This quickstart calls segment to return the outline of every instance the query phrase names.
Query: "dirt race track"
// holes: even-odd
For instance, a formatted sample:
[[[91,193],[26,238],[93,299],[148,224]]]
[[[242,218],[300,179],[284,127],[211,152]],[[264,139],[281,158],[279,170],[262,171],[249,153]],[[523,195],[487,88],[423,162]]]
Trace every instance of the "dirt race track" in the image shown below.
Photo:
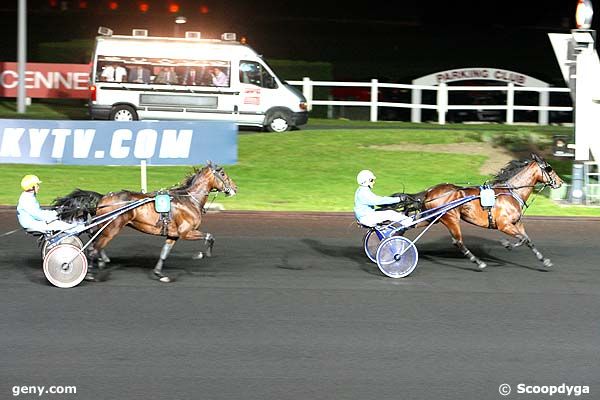
[[[13,398],[13,386],[76,386],[76,395],[23,395],[14,398],[85,399],[361,399],[500,399],[499,385],[506,383],[512,386],[511,398],[548,398],[517,393],[519,385],[587,385],[591,393],[578,398],[600,398],[600,219],[525,218],[528,233],[542,252],[556,264],[549,272],[540,270],[541,265],[526,247],[507,252],[498,242],[504,236],[496,231],[464,226],[466,245],[489,265],[480,273],[454,248],[444,227],[434,226],[417,244],[421,261],[408,279],[387,279],[361,252],[362,233],[349,214],[278,214],[231,211],[207,215],[203,227],[217,237],[214,258],[192,261],[191,256],[203,244],[179,241],[164,267],[177,281],[166,285],[149,278],[163,240],[126,229],[107,248],[112,260],[107,281],[82,284],[72,289],[56,289],[45,280],[35,239],[20,232],[0,239],[0,297],[2,320],[0,327],[0,398]],[[0,211],[0,233],[17,228],[14,209]]]

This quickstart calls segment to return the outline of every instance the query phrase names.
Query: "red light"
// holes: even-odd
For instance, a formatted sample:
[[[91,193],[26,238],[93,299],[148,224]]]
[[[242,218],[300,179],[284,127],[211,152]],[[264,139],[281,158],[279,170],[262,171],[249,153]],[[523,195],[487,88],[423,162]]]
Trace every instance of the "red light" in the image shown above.
[[[90,93],[90,100],[92,101],[96,101],[97,97],[97,92],[96,87],[95,85],[91,85],[89,88]]]
[[[179,12],[180,8],[179,4],[175,3],[170,3],[168,7],[168,11],[171,13],[177,13]]]
[[[58,0],[49,0],[49,5],[52,7],[57,7],[58,5]]]
[[[200,13],[205,15],[209,13],[209,9],[207,5],[201,5],[199,9]]]
[[[139,10],[144,13],[148,11],[149,9],[149,4],[144,2],[143,2],[139,4]]]
[[[88,2],[85,0],[80,0],[78,4],[78,7],[81,9],[87,9],[88,7]]]
[[[114,1],[110,1],[112,2],[109,2],[109,9],[115,11],[113,10],[117,10],[119,6],[118,2]]]

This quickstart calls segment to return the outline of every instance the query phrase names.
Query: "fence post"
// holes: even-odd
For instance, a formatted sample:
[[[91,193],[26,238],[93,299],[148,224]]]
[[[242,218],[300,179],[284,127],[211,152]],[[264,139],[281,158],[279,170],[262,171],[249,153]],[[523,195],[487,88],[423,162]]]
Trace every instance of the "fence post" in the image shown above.
[[[378,120],[378,80],[376,79],[372,79],[371,82],[371,96],[370,117],[370,121],[373,122],[377,122]]]
[[[513,82],[509,82],[507,86],[506,102],[507,106],[506,113],[506,123],[510,125],[514,123],[514,84]]]
[[[307,111],[311,111],[312,109],[313,95],[313,86],[311,81],[309,77],[304,77],[303,79],[302,90],[303,94],[305,97],[307,101]]]
[[[446,115],[448,103],[448,96],[447,83],[442,82],[438,85],[437,96],[437,101],[438,123],[443,126],[446,122]]]
[[[420,89],[415,89],[413,88],[411,92],[411,103],[413,106],[411,109],[411,122],[416,122],[420,123],[421,121],[421,108],[418,108],[414,107],[416,105],[421,105],[422,103],[422,90]]]
[[[538,124],[541,125],[548,125],[549,121],[548,110],[540,110],[538,113]],[[539,105],[542,107],[547,107],[549,104],[549,93],[548,91],[544,91],[539,93]]]

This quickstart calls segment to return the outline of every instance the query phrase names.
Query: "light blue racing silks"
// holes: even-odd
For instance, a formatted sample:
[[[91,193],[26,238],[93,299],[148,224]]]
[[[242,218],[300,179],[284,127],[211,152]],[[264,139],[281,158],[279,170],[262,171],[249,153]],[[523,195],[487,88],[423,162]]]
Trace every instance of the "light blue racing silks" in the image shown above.
[[[395,197],[379,196],[373,193],[370,188],[365,186],[361,186],[356,190],[355,195],[355,202],[354,211],[356,219],[359,220],[366,215],[375,212],[375,206],[382,205],[393,204],[398,203],[398,198]]]

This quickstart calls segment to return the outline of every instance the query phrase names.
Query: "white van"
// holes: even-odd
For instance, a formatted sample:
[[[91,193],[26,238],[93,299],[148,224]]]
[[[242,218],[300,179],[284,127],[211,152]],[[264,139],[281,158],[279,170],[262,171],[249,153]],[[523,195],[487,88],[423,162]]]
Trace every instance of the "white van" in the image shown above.
[[[233,121],[239,125],[259,127],[276,132],[283,132],[307,123],[308,117],[306,100],[300,91],[278,78],[260,56],[251,47],[235,41],[235,34],[223,34],[220,40],[200,38],[200,32],[186,32],[186,38],[149,37],[146,30],[135,29],[132,36],[113,35],[109,28],[100,28],[93,55],[89,106],[91,119],[128,120],[222,120]]]

